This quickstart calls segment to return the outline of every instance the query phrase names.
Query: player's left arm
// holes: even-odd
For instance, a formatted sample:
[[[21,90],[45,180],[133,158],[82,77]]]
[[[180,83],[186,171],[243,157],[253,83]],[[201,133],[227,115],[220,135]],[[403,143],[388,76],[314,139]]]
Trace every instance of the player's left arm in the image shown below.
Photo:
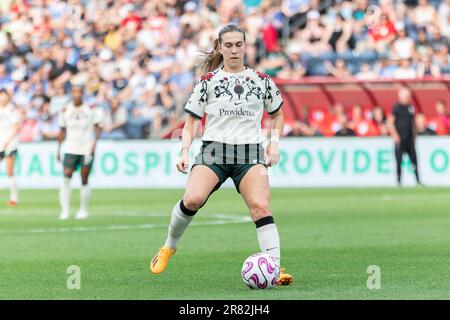
[[[6,140],[6,141],[3,147],[5,147],[2,149],[6,150],[11,142],[13,141],[13,139],[19,135],[20,128],[20,124],[19,123],[15,123],[13,127],[10,134]]]
[[[270,138],[269,143],[265,151],[266,153],[266,165],[270,167],[276,165],[279,161],[280,157],[279,152],[279,139],[283,131],[284,125],[284,116],[282,108],[283,102],[281,94],[276,85],[273,81],[269,76],[265,75],[264,77],[264,83],[266,90],[264,98],[264,108],[268,113],[270,117]]]
[[[417,130],[416,124],[415,121],[415,113],[414,113],[412,121],[412,135],[413,143],[415,143],[417,135],[418,135]]]
[[[279,152],[279,140],[283,130],[284,126],[284,116],[283,111],[280,107],[275,113],[270,114],[271,121],[270,140],[269,144],[267,148],[267,156],[266,165],[271,166],[276,165],[279,161],[280,157]]]
[[[95,135],[94,140],[91,151],[91,155],[94,155],[96,149],[97,143],[100,138],[102,131],[102,130],[104,123],[104,115],[103,110],[99,108],[95,108],[94,113],[93,122]]]
[[[96,124],[94,125],[95,133],[95,137],[91,152],[91,154],[92,156],[95,152],[98,140],[100,139],[101,132],[102,132],[101,126],[100,124]]]

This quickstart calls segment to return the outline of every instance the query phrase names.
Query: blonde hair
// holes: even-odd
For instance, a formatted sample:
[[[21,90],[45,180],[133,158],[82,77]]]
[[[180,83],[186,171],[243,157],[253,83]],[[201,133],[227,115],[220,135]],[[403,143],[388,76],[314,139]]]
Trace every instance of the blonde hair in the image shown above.
[[[200,62],[200,67],[202,72],[207,73],[205,72],[210,72],[216,69],[223,64],[223,57],[219,50],[220,50],[220,46],[222,39],[222,34],[229,32],[239,32],[243,34],[245,43],[245,31],[237,25],[233,24],[226,25],[219,31],[218,38],[214,40],[212,52],[203,51],[203,56]]]

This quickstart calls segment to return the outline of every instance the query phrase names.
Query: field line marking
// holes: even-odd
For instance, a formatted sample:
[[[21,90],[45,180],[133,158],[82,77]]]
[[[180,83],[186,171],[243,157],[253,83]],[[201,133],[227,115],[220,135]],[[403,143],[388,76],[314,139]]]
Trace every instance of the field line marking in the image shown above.
[[[0,230],[0,235],[28,234],[60,233],[79,232],[88,232],[105,231],[122,230],[145,229],[149,229],[161,227],[167,227],[167,224],[143,224],[135,225],[123,224],[118,225],[113,225],[97,227],[88,227],[90,226],[82,227],[69,227],[47,228],[35,228],[24,230]],[[193,222],[190,224],[194,226],[215,225],[222,225],[227,224],[244,223],[252,221],[247,217],[243,217],[239,219],[231,219],[211,221],[201,222]]]

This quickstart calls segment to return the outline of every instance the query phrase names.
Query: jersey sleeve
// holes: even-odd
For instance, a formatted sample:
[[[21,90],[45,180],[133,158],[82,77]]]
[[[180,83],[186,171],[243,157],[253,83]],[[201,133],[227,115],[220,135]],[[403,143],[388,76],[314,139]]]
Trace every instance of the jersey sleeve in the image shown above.
[[[271,78],[267,76],[264,81],[265,87],[264,104],[264,108],[269,114],[273,114],[278,111],[281,107],[283,103],[283,100],[280,92],[275,84]]]
[[[94,125],[98,125],[101,127],[103,127],[104,117],[104,113],[102,108],[96,107],[93,110],[93,123]]]
[[[64,128],[68,127],[67,126],[64,115],[64,109],[63,109],[59,112],[58,117],[58,123],[59,127]]]
[[[12,124],[16,125],[21,123],[21,116],[19,112],[15,110],[13,111],[15,112],[13,112],[11,120]]]
[[[205,112],[205,107],[207,103],[208,99],[208,80],[199,80],[196,84],[191,95],[184,108],[185,111],[193,116],[198,119],[202,119]]]

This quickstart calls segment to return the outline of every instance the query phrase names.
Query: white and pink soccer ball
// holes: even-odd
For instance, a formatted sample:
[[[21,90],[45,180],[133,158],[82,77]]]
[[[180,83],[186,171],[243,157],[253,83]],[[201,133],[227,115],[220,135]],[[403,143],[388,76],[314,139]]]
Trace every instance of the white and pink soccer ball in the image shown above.
[[[268,289],[272,288],[277,285],[277,280],[280,274],[280,268],[276,263],[274,258],[267,254],[261,253],[257,253],[250,256],[244,261],[243,266],[241,272],[242,278],[244,282],[249,288],[256,289]]]

